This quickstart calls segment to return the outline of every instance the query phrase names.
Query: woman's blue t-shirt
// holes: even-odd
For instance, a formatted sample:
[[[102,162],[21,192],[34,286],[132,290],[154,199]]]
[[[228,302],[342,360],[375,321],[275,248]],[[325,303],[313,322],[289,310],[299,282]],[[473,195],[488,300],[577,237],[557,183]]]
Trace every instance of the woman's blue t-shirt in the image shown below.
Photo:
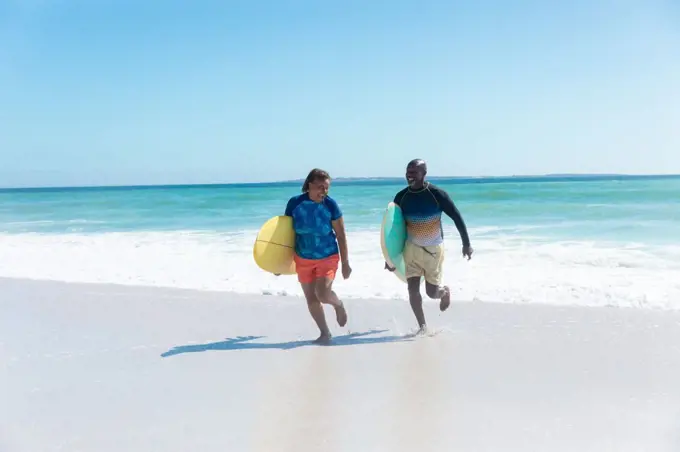
[[[285,215],[292,217],[294,230],[296,234],[295,251],[298,256],[308,259],[322,259],[338,253],[338,247],[335,233],[331,222],[342,217],[342,213],[337,203],[331,197],[327,196],[319,203],[312,201],[306,193],[292,197],[285,208]]]

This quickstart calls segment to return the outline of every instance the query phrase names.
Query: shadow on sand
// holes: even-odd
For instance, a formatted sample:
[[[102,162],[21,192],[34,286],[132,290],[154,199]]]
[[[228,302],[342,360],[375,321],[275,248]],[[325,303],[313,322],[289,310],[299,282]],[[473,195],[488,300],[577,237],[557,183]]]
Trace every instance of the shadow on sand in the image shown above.
[[[271,349],[288,350],[300,347],[309,346],[326,346],[326,347],[384,343],[409,341],[413,339],[414,335],[366,337],[367,336],[384,332],[387,330],[373,330],[361,333],[353,333],[341,336],[333,337],[331,344],[319,345],[312,340],[271,343],[265,343],[249,342],[265,337],[263,336],[242,336],[234,338],[229,338],[223,341],[204,344],[186,345],[175,347],[161,355],[162,358],[184,353],[190,353],[210,351],[265,349]]]

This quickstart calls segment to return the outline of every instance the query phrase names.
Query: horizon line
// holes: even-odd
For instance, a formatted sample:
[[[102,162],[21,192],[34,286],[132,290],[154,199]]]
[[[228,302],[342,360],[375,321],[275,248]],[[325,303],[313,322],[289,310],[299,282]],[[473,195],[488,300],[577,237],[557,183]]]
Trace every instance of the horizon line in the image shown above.
[[[212,182],[200,183],[132,184],[86,185],[55,185],[33,186],[0,186],[0,191],[27,190],[64,190],[73,189],[150,188],[211,187],[241,186],[239,187],[280,184],[291,184],[303,182],[304,178],[289,179],[266,181],[244,182]],[[544,174],[509,175],[491,176],[428,176],[427,179],[434,180],[468,180],[527,179],[555,179],[564,178],[568,179],[579,178],[605,178],[609,177],[624,178],[669,178],[680,177],[680,173],[643,174],[625,173],[548,173]],[[332,181],[351,181],[355,182],[362,181],[393,181],[402,180],[404,177],[390,176],[379,176],[357,177],[348,176],[344,177],[333,177]]]

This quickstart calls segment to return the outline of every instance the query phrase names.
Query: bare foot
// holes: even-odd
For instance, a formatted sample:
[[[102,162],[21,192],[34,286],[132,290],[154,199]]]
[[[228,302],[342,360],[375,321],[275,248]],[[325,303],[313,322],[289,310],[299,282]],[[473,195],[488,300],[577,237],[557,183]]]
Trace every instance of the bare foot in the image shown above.
[[[331,332],[326,332],[328,333],[322,333],[317,339],[313,341],[313,343],[321,345],[326,345],[330,344],[332,337]]]
[[[444,286],[443,288],[445,292],[441,298],[440,303],[440,311],[444,311],[449,308],[451,295],[450,290],[448,286]]]
[[[336,312],[336,319],[340,327],[344,327],[347,322],[348,318],[346,310],[343,303],[341,302],[340,301],[340,305],[334,307]]]

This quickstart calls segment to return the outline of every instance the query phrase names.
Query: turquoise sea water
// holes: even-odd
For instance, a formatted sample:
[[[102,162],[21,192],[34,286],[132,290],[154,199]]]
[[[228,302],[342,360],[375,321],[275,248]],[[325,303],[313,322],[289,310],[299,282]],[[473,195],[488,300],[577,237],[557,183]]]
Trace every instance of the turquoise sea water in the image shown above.
[[[287,200],[300,191],[300,182],[240,185],[0,190],[0,250],[24,262],[5,263],[0,270],[6,276],[48,277],[54,279],[144,283],[248,291],[297,292],[293,281],[270,280],[255,268],[249,267],[248,284],[227,287],[205,277],[201,284],[183,284],[181,280],[194,281],[196,275],[173,275],[174,284],[164,283],[148,269],[126,270],[124,263],[108,262],[97,276],[92,270],[104,262],[111,259],[129,249],[122,259],[148,258],[150,268],[181,248],[189,261],[200,261],[200,253],[213,259],[222,282],[236,264],[234,255],[251,267],[250,250],[256,229],[269,217],[283,213]],[[623,278],[650,277],[639,263],[645,261],[648,267],[670,271],[665,277],[678,277],[675,251],[680,242],[680,177],[636,177],[606,176],[586,177],[431,179],[450,193],[466,221],[476,253],[473,266],[464,267],[469,274],[479,265],[496,272],[509,270],[502,265],[521,266],[520,257],[541,269],[556,263],[572,274],[577,267],[572,251],[589,258],[595,273],[610,264],[597,265],[598,257],[606,263],[618,259],[623,268],[639,268],[639,273],[630,273]],[[334,181],[330,195],[341,204],[357,266],[375,266],[381,259],[377,238],[384,207],[404,185],[403,179],[387,180]],[[355,287],[343,281],[354,295],[399,297],[400,290],[390,278],[372,269],[366,279],[381,277],[380,290],[372,290],[366,281]],[[36,247],[55,259],[70,262],[62,272],[41,270],[25,260],[37,253]],[[504,295],[502,283],[484,298],[497,298],[501,301],[526,301],[535,295],[536,281],[523,292],[512,283],[506,286],[522,296]],[[680,278],[655,290],[658,304],[674,304]],[[457,251],[460,241],[450,219],[445,219],[448,248]],[[461,281],[459,289],[471,298],[480,298],[476,278],[483,279],[481,275],[472,276],[467,287]],[[98,254],[81,256],[86,261],[71,262],[75,250],[89,247]],[[587,280],[577,280],[575,286],[587,288]],[[264,277],[266,284],[256,283]],[[496,263],[485,261],[493,257]]]
[[[449,192],[471,227],[500,228],[506,230],[533,228],[550,237],[634,241],[639,240],[670,241],[680,239],[680,177],[659,178],[601,179],[516,179],[497,182],[493,179],[446,179],[432,181]],[[289,197],[299,192],[299,183],[272,183],[268,184],[239,185],[5,190],[0,191],[0,231],[8,233],[32,232],[49,233],[95,233],[119,231],[155,231],[188,230],[225,231],[256,229],[270,216],[282,213]],[[342,181],[334,183],[330,194],[342,205],[348,229],[376,228],[380,223],[385,205],[404,185],[402,181],[369,181],[347,182]]]

